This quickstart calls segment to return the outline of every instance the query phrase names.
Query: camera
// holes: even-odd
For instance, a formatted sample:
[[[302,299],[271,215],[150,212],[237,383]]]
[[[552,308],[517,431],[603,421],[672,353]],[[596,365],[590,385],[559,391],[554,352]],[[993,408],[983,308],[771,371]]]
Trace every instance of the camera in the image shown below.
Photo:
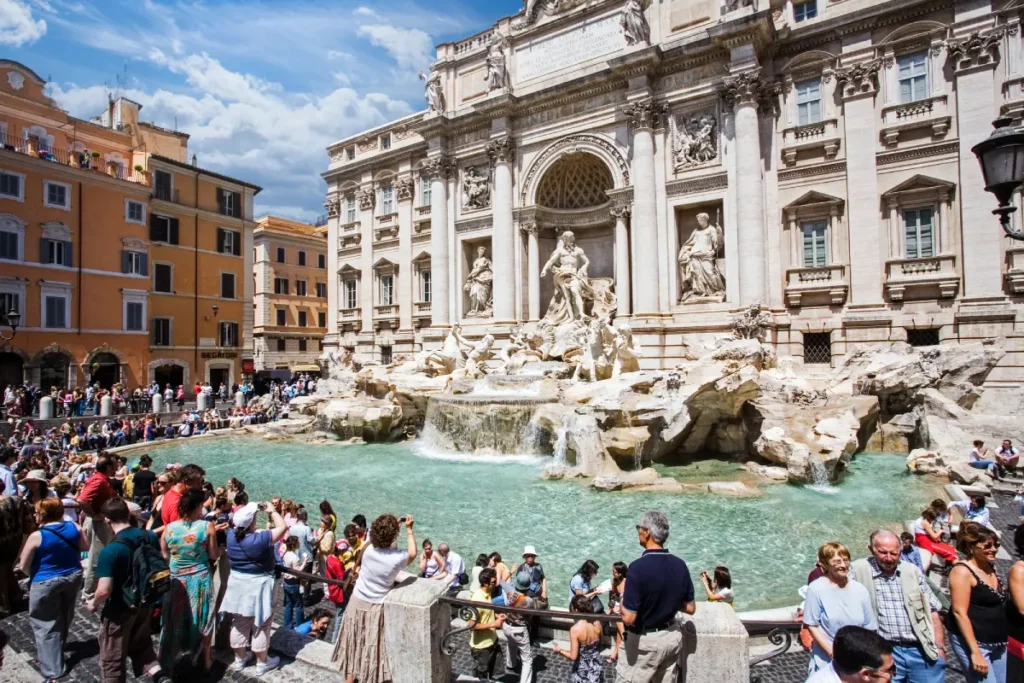
[[[402,525],[406,524],[408,518],[403,516],[404,517],[399,518],[398,521],[399,524]]]
[[[262,512],[266,512],[268,509],[268,504],[266,503],[258,503],[257,508],[258,510]]]

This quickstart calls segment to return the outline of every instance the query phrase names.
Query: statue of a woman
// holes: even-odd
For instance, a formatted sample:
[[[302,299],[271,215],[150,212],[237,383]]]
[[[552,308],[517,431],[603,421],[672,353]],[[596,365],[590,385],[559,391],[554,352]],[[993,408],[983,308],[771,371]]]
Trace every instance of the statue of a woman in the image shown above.
[[[650,43],[650,27],[644,13],[644,8],[641,0],[628,0],[622,12],[621,19],[621,24],[627,44],[631,46],[641,43]]]
[[[442,91],[441,76],[439,72],[432,72],[428,75],[420,71],[419,78],[425,82],[425,96],[430,113],[444,113],[445,109],[444,95]]]
[[[488,86],[488,91],[501,90],[508,88],[509,83],[506,57],[503,48],[504,40],[500,37],[496,37],[490,46],[486,62]]]
[[[722,245],[722,236],[720,227],[710,224],[710,216],[704,212],[697,215],[698,226],[680,250],[679,259],[683,302],[694,299],[723,301],[725,293],[725,281],[719,269],[717,257]]]
[[[466,313],[466,317],[491,317],[493,308],[493,274],[491,261],[487,257],[487,248],[480,246],[477,251],[477,256],[463,289],[469,293],[470,303],[470,310]]]

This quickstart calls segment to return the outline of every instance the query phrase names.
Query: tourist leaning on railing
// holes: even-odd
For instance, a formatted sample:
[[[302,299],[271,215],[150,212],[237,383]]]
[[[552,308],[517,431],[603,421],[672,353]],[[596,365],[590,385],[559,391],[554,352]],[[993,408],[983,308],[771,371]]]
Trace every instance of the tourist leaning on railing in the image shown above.
[[[248,503],[233,514],[234,531],[228,534],[227,550],[231,571],[220,611],[232,616],[230,643],[236,658],[230,669],[240,671],[251,663],[254,655],[258,661],[256,671],[258,675],[277,667],[280,659],[268,656],[273,615],[273,595],[276,559],[273,546],[284,537],[286,529],[283,519],[269,504]],[[274,527],[269,530],[255,531],[256,513],[260,509],[269,513]]]
[[[1009,573],[1009,584],[1010,598],[1007,603],[1007,616],[1009,623],[1007,674],[1007,681],[1024,681],[1024,560],[1018,560],[1012,567]],[[1014,537],[1014,545],[1018,557],[1024,557],[1024,524],[1017,527]]]
[[[332,659],[346,679],[346,683],[380,683],[393,680],[384,637],[384,600],[393,586],[398,574],[417,557],[417,545],[413,529],[414,520],[410,515],[399,520],[388,513],[375,519],[370,530],[370,545],[363,550],[359,574],[335,647]],[[406,526],[406,547],[404,551],[395,546],[401,523]]]
[[[556,655],[560,654],[572,662],[572,670],[571,683],[599,683],[603,680],[604,662],[600,653],[602,628],[599,622],[593,622],[586,619],[586,615],[594,613],[594,605],[586,595],[576,594],[570,602],[570,612],[581,616],[570,629],[570,649],[566,651],[561,649],[557,643],[553,647],[553,651]]]

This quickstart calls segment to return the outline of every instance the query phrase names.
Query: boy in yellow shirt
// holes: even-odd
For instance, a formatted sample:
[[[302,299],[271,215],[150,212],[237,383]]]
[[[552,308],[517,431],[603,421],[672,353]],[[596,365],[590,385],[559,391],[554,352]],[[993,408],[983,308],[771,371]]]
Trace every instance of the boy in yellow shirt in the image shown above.
[[[493,609],[477,609],[479,619],[471,620],[468,624],[471,630],[470,648],[474,663],[474,676],[479,679],[492,680],[497,657],[499,649],[496,629],[502,628],[507,616],[503,614],[496,616]],[[469,596],[471,601],[492,605],[491,592],[497,584],[497,574],[493,568],[487,567],[480,572],[479,582],[480,586]]]

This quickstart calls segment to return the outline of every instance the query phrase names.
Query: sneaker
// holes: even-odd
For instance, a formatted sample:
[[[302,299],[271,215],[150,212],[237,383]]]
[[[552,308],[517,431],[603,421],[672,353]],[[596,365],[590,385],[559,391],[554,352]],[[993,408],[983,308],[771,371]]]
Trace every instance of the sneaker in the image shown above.
[[[262,676],[267,672],[278,668],[281,660],[277,657],[268,656],[265,662],[259,663],[256,666],[254,674],[256,676]]]
[[[251,664],[255,658],[252,652],[247,652],[244,658],[240,659],[236,658],[232,664],[228,667],[233,671],[240,671]]]

